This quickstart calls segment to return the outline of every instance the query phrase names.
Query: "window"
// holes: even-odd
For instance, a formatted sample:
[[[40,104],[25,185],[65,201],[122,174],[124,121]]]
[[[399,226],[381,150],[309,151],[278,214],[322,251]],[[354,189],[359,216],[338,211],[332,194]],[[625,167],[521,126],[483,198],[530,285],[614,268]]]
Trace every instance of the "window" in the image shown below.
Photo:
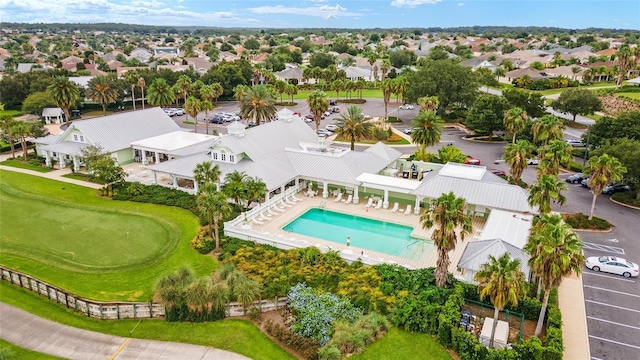
[[[80,138],[80,142],[83,142],[84,144],[84,137],[85,136],[81,135],[78,137]]]
[[[222,161],[226,161],[226,154],[222,153],[221,155],[221,159]]]
[[[229,157],[229,161],[233,163],[235,162],[234,155],[230,155]]]
[[[77,142],[78,140],[78,135],[77,134],[73,134],[73,140]]]
[[[217,160],[218,158],[218,154],[217,152],[213,152],[212,154],[213,156],[213,160]]]

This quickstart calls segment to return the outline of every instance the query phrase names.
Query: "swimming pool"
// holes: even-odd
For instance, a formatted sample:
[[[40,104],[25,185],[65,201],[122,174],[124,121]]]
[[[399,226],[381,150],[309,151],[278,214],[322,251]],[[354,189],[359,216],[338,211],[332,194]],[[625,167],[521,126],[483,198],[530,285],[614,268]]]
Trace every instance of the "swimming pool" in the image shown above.
[[[345,245],[349,236],[351,246],[417,260],[425,251],[432,249],[432,243],[411,237],[412,227],[363,217],[316,208],[312,208],[282,228],[285,231],[313,237]],[[422,246],[414,246],[418,244]]]

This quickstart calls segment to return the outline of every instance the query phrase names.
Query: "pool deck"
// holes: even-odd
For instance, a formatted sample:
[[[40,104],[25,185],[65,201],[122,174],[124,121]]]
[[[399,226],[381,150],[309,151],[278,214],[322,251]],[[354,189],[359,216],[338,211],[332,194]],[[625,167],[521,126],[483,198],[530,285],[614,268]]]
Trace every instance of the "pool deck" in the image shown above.
[[[424,230],[419,223],[419,216],[413,213],[406,215],[402,212],[398,211],[394,213],[389,210],[370,208],[365,207],[366,201],[362,201],[358,204],[346,204],[340,201],[336,203],[331,195],[327,200],[320,197],[308,197],[299,192],[296,196],[301,201],[284,208],[284,212],[279,212],[262,225],[254,223],[250,217],[248,222],[252,230],[284,237],[289,239],[293,238],[304,243],[321,248],[327,248],[341,252],[350,251],[355,254],[359,254],[363,257],[368,257],[413,268],[436,267],[437,253],[434,248],[421,255],[418,259],[414,260],[347,245],[337,243],[299,234],[295,234],[281,230],[285,225],[294,220],[311,208],[320,208],[388,222],[410,226],[415,229],[410,236],[429,240],[434,229]],[[474,233],[467,237],[467,239],[458,243],[455,250],[450,253],[450,270],[453,274],[457,271],[456,266],[468,242],[476,239],[484,226],[485,220],[474,216],[473,223]],[[272,212],[276,213],[272,206]],[[278,201],[279,206],[283,205]]]

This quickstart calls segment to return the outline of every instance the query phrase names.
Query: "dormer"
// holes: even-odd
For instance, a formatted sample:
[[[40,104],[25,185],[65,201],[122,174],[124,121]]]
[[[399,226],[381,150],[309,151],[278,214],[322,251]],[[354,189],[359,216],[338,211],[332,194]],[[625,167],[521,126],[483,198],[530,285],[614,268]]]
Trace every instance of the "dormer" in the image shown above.
[[[214,162],[223,163],[227,163],[236,164],[244,158],[244,154],[237,154],[232,151],[228,148],[221,146],[214,146],[211,150],[211,158]]]

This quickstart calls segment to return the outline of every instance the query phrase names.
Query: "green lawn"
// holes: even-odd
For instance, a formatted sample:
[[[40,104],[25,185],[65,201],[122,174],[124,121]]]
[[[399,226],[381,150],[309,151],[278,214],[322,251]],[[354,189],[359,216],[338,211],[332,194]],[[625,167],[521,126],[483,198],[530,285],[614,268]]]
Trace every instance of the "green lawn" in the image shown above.
[[[0,239],[2,251],[1,264],[33,276],[81,296],[96,300],[107,300],[148,301],[153,297],[153,285],[163,275],[185,265],[190,266],[198,276],[208,274],[215,269],[217,262],[211,258],[197,253],[189,247],[190,240],[195,236],[198,226],[198,220],[193,214],[183,209],[147,204],[117,201],[97,197],[93,189],[22,174],[0,170],[2,181],[0,185],[0,227],[3,235]]]
[[[49,360],[64,359],[57,357],[29,350],[8,342],[0,338],[0,349],[8,349],[11,353],[13,355],[13,359],[26,360]]]
[[[432,337],[428,335],[419,333],[412,333],[393,327],[392,327],[386,335],[371,345],[361,354],[350,357],[353,360],[375,360],[379,359],[392,360],[400,360],[422,358],[432,360],[448,360],[452,359],[451,355]]]
[[[45,167],[33,165],[27,162],[25,162],[18,160],[9,159],[4,161],[0,162],[0,165],[2,165],[31,170],[44,173],[51,171],[51,169]],[[17,154],[15,155],[22,154],[22,152],[20,151],[15,153]]]
[[[620,97],[624,97],[632,99],[640,100],[640,92],[635,92],[637,93],[616,93],[615,96]]]
[[[138,325],[138,320],[107,321],[89,318],[23,289],[2,281],[0,285],[0,301],[7,303],[44,318],[74,327],[120,336],[147,339],[188,343],[214,347],[232,351],[259,360],[296,359],[267,337],[256,327],[250,322],[239,319],[234,319],[205,323],[170,323],[163,320],[143,320]]]
[[[383,98],[382,91],[379,89],[365,89],[362,93],[362,99],[373,98]],[[299,90],[298,94],[294,95],[294,100],[306,100],[312,91],[310,90]],[[324,90],[324,91],[330,99],[336,99],[336,92],[329,90]],[[352,91],[351,94],[351,99],[359,99],[359,92]],[[339,99],[347,99],[347,92],[340,92]],[[289,97],[285,95],[284,99],[288,101]],[[395,101],[395,96],[392,96],[391,101]]]
[[[0,110],[0,117],[9,116],[15,117],[23,114],[23,112],[16,110]]]

